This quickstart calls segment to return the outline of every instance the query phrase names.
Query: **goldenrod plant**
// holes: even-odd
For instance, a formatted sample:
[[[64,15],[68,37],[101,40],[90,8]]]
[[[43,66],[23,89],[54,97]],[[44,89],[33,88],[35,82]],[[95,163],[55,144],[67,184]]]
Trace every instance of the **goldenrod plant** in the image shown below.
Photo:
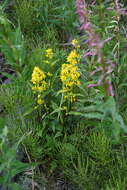
[[[125,1],[97,0],[62,0],[15,0],[10,4],[11,0],[0,3],[0,101],[0,186],[5,190],[14,190],[18,189],[27,190],[57,189],[100,190],[127,190],[127,161],[126,157],[127,153],[127,83],[127,66],[126,43],[127,31],[126,24],[127,10]]]

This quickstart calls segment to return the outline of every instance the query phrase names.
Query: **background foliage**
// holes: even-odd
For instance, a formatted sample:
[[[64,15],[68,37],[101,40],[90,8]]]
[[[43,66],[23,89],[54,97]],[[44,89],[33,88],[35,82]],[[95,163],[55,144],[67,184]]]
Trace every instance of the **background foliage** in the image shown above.
[[[11,190],[19,189],[26,190],[25,181],[30,184],[30,189],[41,189],[45,186],[48,189],[57,189],[54,184],[56,184],[57,180],[62,180],[76,189],[99,190],[127,190],[127,139],[126,135],[127,131],[127,101],[126,52],[126,15],[119,14],[112,1],[96,1],[95,5],[89,2],[87,8],[90,12],[89,19],[94,31],[99,37],[102,42],[108,38],[112,39],[103,46],[102,54],[106,61],[115,65],[112,70],[106,76],[112,83],[114,96],[107,96],[103,84],[90,88],[88,86],[97,82],[104,73],[97,72],[93,75],[90,75],[101,65],[95,55],[84,56],[90,49],[86,42],[88,36],[86,32],[79,29],[81,25],[79,18],[76,13],[76,6],[74,0],[66,0],[62,1],[56,0],[16,0],[11,4],[7,1],[0,3],[0,54],[4,61],[0,63],[0,149],[0,185],[6,190]],[[75,98],[75,102],[65,98],[65,94],[62,82],[60,78],[62,65],[68,63],[67,58],[74,49],[81,56],[77,63],[80,85],[72,87],[72,93]],[[32,74],[35,67],[39,67],[44,72],[46,76],[47,89],[39,94],[33,92],[32,87]],[[52,49],[54,55],[51,59],[46,56],[46,49]],[[72,44],[72,39],[76,39],[80,45],[79,49]],[[44,104],[37,104],[38,95],[43,98]],[[126,2],[122,1],[121,7],[126,8]]]

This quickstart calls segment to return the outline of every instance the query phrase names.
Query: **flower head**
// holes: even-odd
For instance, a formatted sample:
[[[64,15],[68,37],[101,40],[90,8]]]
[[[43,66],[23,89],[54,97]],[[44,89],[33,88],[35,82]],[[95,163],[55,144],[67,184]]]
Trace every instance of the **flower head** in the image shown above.
[[[53,57],[53,52],[51,48],[48,49],[44,51],[47,53],[45,55],[47,58],[52,59]]]
[[[44,79],[45,79],[46,76],[45,75],[43,71],[41,71],[39,67],[35,67],[32,74],[32,79],[31,80],[33,84],[38,84]]]
[[[40,105],[44,103],[44,101],[40,98],[38,98],[37,103]]]
[[[76,50],[72,50],[68,56],[67,58],[67,62],[71,63],[72,64],[77,64],[78,62],[79,57],[80,59],[80,55],[78,54]]]
[[[72,45],[76,48],[80,48],[80,47],[79,43],[77,39],[73,39],[71,43],[72,43]]]
[[[41,92],[46,90],[47,86],[47,82],[45,80],[46,76],[44,72],[42,70],[41,71],[39,67],[35,67],[32,74],[32,79],[31,80],[34,85],[33,87],[32,85],[32,90],[35,92]]]
[[[79,76],[80,78],[80,73],[78,71],[78,67],[74,65],[70,64],[63,64],[62,67],[61,71],[60,78],[64,86],[64,90],[66,90],[70,89],[76,85],[80,85]]]
[[[52,73],[48,72],[47,71],[47,76],[51,77],[52,75]]]

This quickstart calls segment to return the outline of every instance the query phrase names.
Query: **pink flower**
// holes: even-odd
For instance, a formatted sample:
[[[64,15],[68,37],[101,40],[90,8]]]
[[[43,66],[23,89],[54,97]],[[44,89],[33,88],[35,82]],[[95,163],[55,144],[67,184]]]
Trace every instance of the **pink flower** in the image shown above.
[[[87,86],[88,88],[95,87],[102,85],[107,86],[106,93],[107,94],[110,96],[114,96],[113,88],[112,85],[111,81],[107,79],[107,76],[113,71],[114,65],[110,64],[112,62],[108,63],[111,65],[106,65],[106,62],[103,55],[102,50],[105,44],[111,40],[112,40],[112,37],[110,37],[104,40],[101,40],[97,34],[95,32],[89,19],[90,10],[89,12],[87,9],[87,5],[85,0],[76,0],[76,12],[79,16],[80,23],[81,25],[80,30],[84,30],[87,33],[88,37],[87,43],[90,50],[91,51],[86,52],[84,56],[83,57],[96,55],[97,57],[97,59],[98,63],[102,66],[100,66],[93,71],[90,75],[92,76],[96,73],[100,71],[101,71],[100,77],[97,82],[96,84],[90,84]],[[120,6],[119,5],[118,0],[115,0],[117,9],[120,10]],[[94,3],[96,2],[95,0]]]
[[[110,80],[107,80],[108,86],[108,90],[109,96],[114,96],[114,93],[112,84]]]

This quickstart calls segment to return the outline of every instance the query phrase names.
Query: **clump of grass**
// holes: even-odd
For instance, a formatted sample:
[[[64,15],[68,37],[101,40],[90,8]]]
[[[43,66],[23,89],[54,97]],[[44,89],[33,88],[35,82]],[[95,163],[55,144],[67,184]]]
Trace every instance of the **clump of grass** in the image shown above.
[[[2,155],[0,161],[3,167],[5,162],[4,155],[11,158],[11,169],[13,169],[13,158],[17,164],[14,175],[10,176],[9,170],[5,167],[0,168],[0,172],[8,172],[8,180],[10,184],[13,178],[18,174],[18,164],[22,166],[23,162],[27,162],[31,172],[31,179],[33,190],[35,189],[35,185],[39,180],[43,178],[47,181],[56,178],[63,178],[76,186],[79,190],[126,189],[127,176],[126,172],[127,168],[126,153],[126,134],[127,130],[126,111],[127,104],[126,103],[126,58],[124,44],[126,41],[126,29],[120,19],[121,15],[126,12],[120,6],[116,6],[118,2],[113,3],[109,1],[95,1],[87,6],[85,1],[81,0],[77,0],[77,12],[80,17],[80,25],[76,19],[74,1],[61,1],[57,0],[53,1],[15,0],[14,8],[15,12],[12,22],[18,23],[20,27],[16,27],[8,20],[3,11],[0,16],[1,32],[0,36],[1,50],[5,57],[5,63],[11,65],[15,74],[11,83],[0,86],[0,108],[3,119],[0,117],[0,155]],[[16,154],[11,157],[13,150],[9,152],[9,147],[18,142],[25,156],[21,162],[17,162]],[[67,41],[66,37],[68,33],[75,33],[75,26],[81,25],[83,36],[76,35],[76,39],[71,42],[63,44],[59,44],[60,41]],[[18,148],[16,144],[15,154]],[[26,170],[24,166],[21,171]],[[8,73],[3,74],[9,77]],[[1,183],[5,184],[5,181]]]
[[[55,2],[49,1],[51,0],[45,1],[46,0],[42,1],[41,0],[37,1],[31,0],[22,0],[24,1],[19,0],[15,0],[14,5],[14,18],[20,25],[23,33],[26,34],[27,38],[32,38],[37,35],[39,34],[46,43],[48,39],[49,40],[50,40],[50,36],[51,34],[53,38],[54,37],[53,32],[57,38],[58,39],[64,40],[64,37],[68,34],[66,33],[74,32],[73,27],[74,29],[75,18],[76,18],[74,10],[74,0],[72,0],[68,2],[67,0],[61,1],[55,0]]]

